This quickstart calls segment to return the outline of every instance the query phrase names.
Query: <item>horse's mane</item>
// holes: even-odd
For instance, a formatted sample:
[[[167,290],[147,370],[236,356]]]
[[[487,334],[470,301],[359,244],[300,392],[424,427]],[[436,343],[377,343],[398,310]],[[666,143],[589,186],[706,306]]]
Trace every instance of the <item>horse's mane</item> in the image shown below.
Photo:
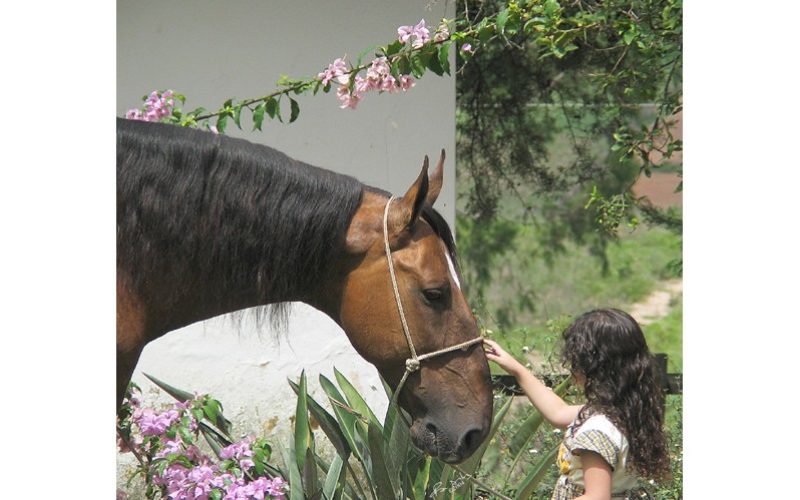
[[[364,185],[354,178],[311,166],[292,159],[274,149],[242,140],[181,127],[119,119],[117,123],[117,263],[129,276],[135,289],[149,288],[149,284],[184,283],[189,275],[215,285],[219,294],[257,291],[262,298],[292,295],[295,291],[308,289],[317,280],[332,255],[343,248],[346,229],[361,200]],[[178,297],[159,297],[159,301],[171,301]]]
[[[230,137],[172,125],[117,119],[117,267],[124,272],[133,290],[150,295],[162,308],[178,302],[187,288],[209,289],[208,302],[223,301],[234,293],[255,293],[267,303],[275,296],[294,301],[296,292],[310,289],[320,278],[328,262],[343,249],[346,230],[361,201],[366,186],[354,178],[298,162],[269,147]],[[445,243],[453,259],[457,263],[454,243],[447,222],[433,208],[425,208],[422,215]]]

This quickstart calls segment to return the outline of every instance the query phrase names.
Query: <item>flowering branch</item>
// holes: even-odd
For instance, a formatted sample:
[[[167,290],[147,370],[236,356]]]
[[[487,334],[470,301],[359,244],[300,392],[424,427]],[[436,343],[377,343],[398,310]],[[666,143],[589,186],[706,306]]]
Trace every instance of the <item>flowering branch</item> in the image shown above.
[[[201,107],[187,113],[175,107],[175,100],[185,103],[185,97],[170,90],[153,92],[143,98],[144,106],[127,111],[126,118],[149,121],[159,121],[194,127],[201,126],[217,133],[224,133],[230,119],[241,129],[241,114],[244,109],[252,114],[253,130],[261,130],[266,117],[284,122],[286,99],[289,107],[288,123],[292,123],[299,117],[300,107],[292,96],[311,92],[315,95],[321,90],[327,94],[336,84],[336,94],[342,109],[355,109],[367,93],[372,91],[392,93],[409,90],[429,70],[440,76],[451,73],[449,58],[450,47],[454,44],[459,45],[458,55],[465,64],[478,47],[499,37],[507,41],[508,37],[523,31],[537,36],[552,49],[547,53],[560,58],[577,47],[568,43],[576,34],[576,28],[561,29],[557,18],[561,8],[554,9],[548,0],[543,4],[539,2],[528,2],[524,7],[514,2],[494,16],[485,17],[474,27],[466,20],[442,19],[432,34],[424,19],[415,25],[398,27],[396,41],[378,49],[373,60],[362,64],[360,60],[348,66],[346,58],[338,58],[315,77],[296,81],[283,75],[277,83],[279,89],[260,97],[241,100],[229,99],[216,111],[211,112]],[[462,24],[462,29],[456,30],[456,24]]]

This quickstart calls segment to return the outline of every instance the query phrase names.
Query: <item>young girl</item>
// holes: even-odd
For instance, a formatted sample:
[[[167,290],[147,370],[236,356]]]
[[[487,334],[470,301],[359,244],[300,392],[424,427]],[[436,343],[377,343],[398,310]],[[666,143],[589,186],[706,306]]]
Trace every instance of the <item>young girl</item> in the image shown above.
[[[663,427],[662,393],[656,382],[651,357],[642,332],[635,320],[625,312],[614,309],[602,309],[586,312],[563,332],[562,362],[585,392],[586,405],[569,405],[535,377],[495,342],[488,339],[487,357],[515,377],[527,396],[548,422],[556,427],[566,430],[557,461],[561,473],[552,496],[552,500],[628,498],[636,498],[637,476],[655,479],[664,478],[668,472],[668,452]]]

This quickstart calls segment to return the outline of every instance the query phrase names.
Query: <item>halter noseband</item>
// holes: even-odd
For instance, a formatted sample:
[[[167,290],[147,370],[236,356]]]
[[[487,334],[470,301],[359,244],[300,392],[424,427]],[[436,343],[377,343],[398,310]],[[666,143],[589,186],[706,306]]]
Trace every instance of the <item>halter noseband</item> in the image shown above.
[[[479,337],[456,345],[418,356],[414,347],[402,305],[400,297],[389,244],[388,231],[388,213],[390,204],[395,199],[393,195],[387,202],[384,213],[383,222],[383,229],[385,249],[393,290],[405,336],[411,355],[405,362],[405,371],[393,395],[391,403],[396,403],[399,395],[409,375],[414,372],[420,369],[421,361],[443,354],[467,347],[477,343],[483,342],[483,337]]]

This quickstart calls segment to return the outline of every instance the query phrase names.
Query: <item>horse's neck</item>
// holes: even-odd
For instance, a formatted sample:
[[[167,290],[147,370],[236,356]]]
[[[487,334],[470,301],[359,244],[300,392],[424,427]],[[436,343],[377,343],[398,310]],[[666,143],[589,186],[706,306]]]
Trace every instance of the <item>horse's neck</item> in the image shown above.
[[[324,294],[318,290],[330,283],[328,268],[338,252],[351,217],[360,202],[362,185],[353,179],[297,162],[274,150],[237,141],[229,141],[217,150],[199,152],[199,165],[182,164],[181,159],[186,153],[176,155],[166,150],[150,157],[142,153],[118,167],[118,266],[134,277],[135,286],[148,304],[156,330],[161,333],[198,321],[249,307],[287,301],[305,301],[318,308]],[[162,155],[169,160],[159,162]]]

